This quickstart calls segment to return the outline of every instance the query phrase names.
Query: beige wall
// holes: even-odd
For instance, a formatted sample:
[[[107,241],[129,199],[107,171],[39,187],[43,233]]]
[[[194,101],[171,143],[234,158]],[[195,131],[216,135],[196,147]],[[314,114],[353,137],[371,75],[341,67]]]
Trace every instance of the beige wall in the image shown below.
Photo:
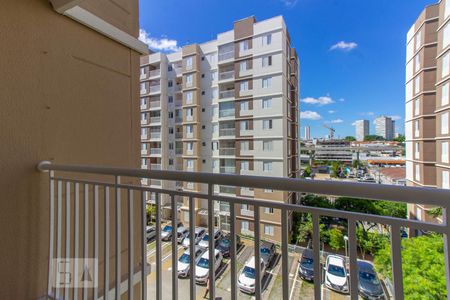
[[[2,284],[0,299],[35,299],[46,294],[49,219],[48,182],[47,176],[36,171],[36,164],[41,160],[52,160],[58,163],[104,165],[123,167],[139,167],[139,102],[138,94],[139,54],[54,11],[47,0],[3,0],[0,12],[2,42],[0,48],[2,55],[0,66],[2,70],[0,96],[1,176],[0,227],[3,244],[0,250],[0,280]],[[121,0],[116,2],[124,5],[123,10],[129,13],[121,13],[110,1],[85,1],[85,5],[108,21],[136,37],[138,29],[137,0]]]

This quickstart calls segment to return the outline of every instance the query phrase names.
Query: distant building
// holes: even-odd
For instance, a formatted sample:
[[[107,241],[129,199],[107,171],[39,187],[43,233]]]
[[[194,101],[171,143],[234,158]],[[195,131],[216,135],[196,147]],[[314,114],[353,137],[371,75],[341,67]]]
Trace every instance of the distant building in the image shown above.
[[[353,159],[353,155],[351,150],[349,141],[341,140],[320,140],[322,141],[317,141],[315,149],[316,150],[315,155],[315,160],[330,161],[338,161],[340,162],[351,163]]]
[[[311,140],[310,130],[310,126],[306,126],[305,128],[304,137],[305,140]]]
[[[356,140],[359,141],[364,141],[364,138],[368,135],[370,134],[370,128],[369,130],[370,124],[368,120],[357,120],[355,123],[356,136]]]
[[[376,118],[374,122],[375,122],[375,134],[382,137],[387,140],[393,140],[394,136],[395,121],[392,120],[392,118],[385,116],[381,116],[377,118]]]

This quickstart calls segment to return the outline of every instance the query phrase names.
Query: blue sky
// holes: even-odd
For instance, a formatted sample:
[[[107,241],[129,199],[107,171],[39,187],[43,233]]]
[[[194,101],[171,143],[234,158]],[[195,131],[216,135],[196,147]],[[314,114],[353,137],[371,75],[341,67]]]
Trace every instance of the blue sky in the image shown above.
[[[260,21],[277,15],[283,15],[292,39],[292,44],[296,47],[300,57],[300,86],[302,119],[301,126],[310,125],[312,137],[322,137],[328,132],[322,125],[329,124],[335,128],[338,136],[354,135],[353,122],[358,119],[369,119],[373,130],[372,120],[379,115],[394,116],[397,121],[397,129],[403,134],[405,63],[405,44],[406,34],[412,24],[424,7],[438,1],[413,0],[225,0],[140,0],[140,25],[147,42],[156,50],[173,51],[182,46],[187,44],[204,42],[215,38],[217,33],[232,29],[233,21],[253,15]]]

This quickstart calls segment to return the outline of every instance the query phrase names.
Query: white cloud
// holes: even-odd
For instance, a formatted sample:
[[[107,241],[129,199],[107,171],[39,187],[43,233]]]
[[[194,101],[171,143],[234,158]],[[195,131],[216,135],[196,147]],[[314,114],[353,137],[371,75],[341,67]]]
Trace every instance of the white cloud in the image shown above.
[[[295,6],[298,2],[298,0],[280,0],[287,8],[291,8]]]
[[[311,111],[301,111],[300,114],[300,118],[303,119],[314,120],[318,120],[322,118],[317,112]]]
[[[329,121],[329,123],[336,124],[342,123],[345,122],[341,119],[337,119]]]
[[[398,115],[392,115],[394,116],[389,116],[391,119],[395,121],[403,119],[402,118],[402,117]]]
[[[147,33],[144,29],[140,29],[139,32],[139,40],[143,42],[149,46],[152,50],[166,52],[175,52],[180,50],[182,49],[178,46],[178,42],[177,40],[169,39],[165,37],[161,38],[157,38],[151,37],[149,33]]]
[[[331,46],[330,49],[331,51],[334,50],[350,51],[354,49],[358,46],[358,44],[354,42],[350,42],[340,41],[339,42]]]
[[[318,98],[309,97],[302,99],[301,102],[308,104],[317,105],[321,106],[331,104],[335,102],[331,97],[327,96],[323,96]]]
[[[329,114],[333,114],[337,111],[333,110],[329,110],[328,112]]]
[[[356,121],[351,124],[352,126],[356,126]]]

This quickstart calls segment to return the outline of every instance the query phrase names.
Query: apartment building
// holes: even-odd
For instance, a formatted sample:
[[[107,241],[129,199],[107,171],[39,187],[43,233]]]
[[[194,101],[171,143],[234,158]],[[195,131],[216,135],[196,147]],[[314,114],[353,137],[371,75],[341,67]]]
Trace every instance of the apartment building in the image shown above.
[[[391,117],[383,116],[379,116],[381,117],[377,117],[374,121],[375,125],[375,134],[384,138],[384,139],[389,141],[394,139],[395,133],[395,122]]]
[[[216,39],[205,43],[184,46],[181,51],[169,54],[155,53],[141,57],[141,146],[142,168],[266,176],[289,177],[296,178],[299,174],[298,148],[299,116],[299,60],[295,49],[291,46],[289,33],[283,18],[280,16],[258,22],[252,16],[235,22],[232,30],[218,34]],[[216,186],[214,193],[222,195],[295,202],[296,194],[262,189],[239,188],[226,186]],[[280,235],[279,213],[272,210],[261,210],[261,232],[264,239],[277,240]],[[238,233],[253,235],[253,207],[249,205],[236,206]],[[185,189],[191,191],[202,191],[203,187],[199,184],[152,181],[144,181],[143,184],[157,187]],[[215,223],[226,231],[230,224],[228,204],[218,202],[215,206]],[[197,225],[205,225],[207,220],[207,203],[199,198],[195,205]],[[188,198],[179,200],[181,222],[187,223],[189,216]],[[166,217],[170,215],[170,204],[164,213]],[[152,201],[156,195],[150,193],[147,200]],[[162,198],[163,206],[169,199]]]
[[[308,141],[311,140],[311,130],[310,126],[305,126],[304,133],[304,140]]]
[[[364,141],[365,137],[370,134],[370,125],[369,120],[358,120],[355,122],[356,140],[359,141]]]
[[[449,142],[450,138],[449,119],[450,106],[449,97],[450,62],[450,26],[449,22],[450,10],[450,1],[446,0],[434,5],[427,6],[422,12],[407,34],[406,88],[406,115],[405,124],[407,161],[406,166],[406,174],[408,185],[443,188],[448,189],[450,185],[450,177]],[[430,207],[419,205],[410,205],[409,214],[411,218],[433,221],[426,212]],[[436,220],[441,222],[441,217]]]

